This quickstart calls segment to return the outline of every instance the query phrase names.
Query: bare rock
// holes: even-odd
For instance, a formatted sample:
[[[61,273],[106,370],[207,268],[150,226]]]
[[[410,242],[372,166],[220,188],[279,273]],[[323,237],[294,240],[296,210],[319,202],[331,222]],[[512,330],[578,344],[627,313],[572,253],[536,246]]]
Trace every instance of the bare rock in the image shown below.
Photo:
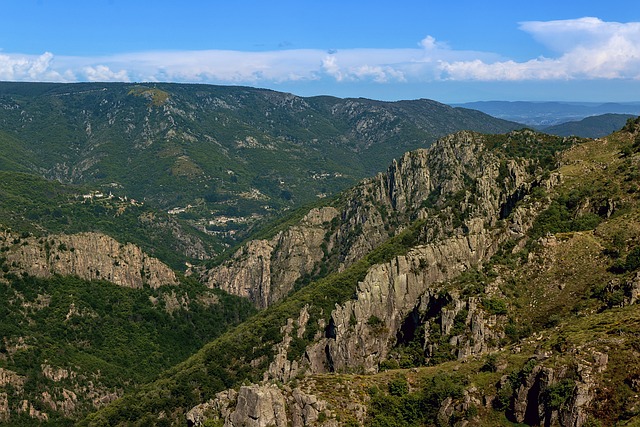
[[[0,387],[4,387],[9,385],[18,390],[22,390],[25,382],[26,378],[8,369],[0,368]]]
[[[311,210],[298,225],[292,227],[268,240],[254,240],[239,249],[230,260],[201,274],[199,279],[211,287],[218,287],[232,294],[247,297],[261,309],[281,299],[293,289],[295,281],[304,275],[312,272],[315,266],[325,256],[322,247],[329,223],[338,213],[335,208],[326,207]]]
[[[261,386],[255,385],[241,387],[237,397],[237,402],[235,410],[231,414],[228,420],[230,427],[238,427],[242,426],[251,427],[265,427],[270,426],[283,427],[287,427],[287,419],[285,403],[285,399],[282,393],[276,386],[272,385]]]
[[[639,300],[640,296],[640,272],[637,272],[633,278],[627,283],[627,288],[628,300],[629,300],[628,304],[631,305],[635,304]]]
[[[146,254],[138,247],[130,243],[122,245],[111,237],[98,233],[82,233],[71,235],[56,235],[41,239],[30,237],[21,239],[8,233],[4,238],[15,242],[6,254],[7,262],[13,271],[24,272],[37,277],[49,277],[55,274],[77,276],[86,280],[106,280],[121,286],[139,289],[145,285],[155,288],[165,285],[178,285],[178,280],[174,272],[159,260]]]
[[[41,368],[43,376],[55,382],[61,381],[65,379],[72,378],[72,379],[76,377],[76,373],[72,370],[61,368],[56,368],[51,366],[47,364],[42,364]]]

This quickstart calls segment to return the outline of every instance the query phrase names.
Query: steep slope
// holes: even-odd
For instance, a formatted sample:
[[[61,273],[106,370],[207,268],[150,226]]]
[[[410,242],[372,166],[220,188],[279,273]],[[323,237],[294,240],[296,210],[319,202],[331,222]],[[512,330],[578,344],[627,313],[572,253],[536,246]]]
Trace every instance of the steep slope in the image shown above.
[[[638,336],[640,329],[637,306],[640,289],[640,235],[637,172],[640,161],[640,118],[628,121],[623,130],[603,140],[582,142],[560,154],[558,169],[540,181],[503,218],[504,223],[492,230],[487,224],[433,244],[415,246],[406,254],[372,266],[357,286],[355,296],[336,305],[324,327],[302,351],[299,347],[313,325],[313,303],[308,304],[282,328],[283,340],[273,348],[278,351],[262,383],[227,390],[192,408],[186,415],[189,425],[201,425],[206,421],[231,426],[250,425],[464,425],[557,425],[561,426],[636,425],[640,421]],[[493,232],[493,239],[481,240]]]
[[[437,138],[451,132],[466,129],[488,132],[503,132],[517,128],[517,124],[499,120],[473,111],[456,109],[428,100],[387,103],[363,99],[307,98],[260,89],[201,85],[160,84],[149,85],[85,83],[80,84],[18,83],[2,82],[0,86],[0,141],[12,150],[3,151],[0,165],[14,171],[30,172],[67,183],[86,184],[105,194],[116,189],[132,198],[168,212],[211,236],[218,244],[206,254],[210,257],[221,251],[224,244],[231,244],[244,237],[260,219],[273,216],[285,210],[331,195],[382,169],[395,157],[408,150],[427,146]]]
[[[0,424],[13,426],[50,425],[74,425],[74,421],[118,398],[138,385],[152,380],[162,371],[186,358],[206,343],[249,316],[253,311],[247,302],[215,290],[205,290],[193,282],[181,281],[180,286],[134,289],[115,285],[105,281],[87,281],[72,277],[56,276],[42,280],[33,276],[5,273],[0,281],[0,336]]]
[[[334,266],[339,270],[316,280],[258,314],[250,321],[208,345],[195,356],[166,373],[160,380],[117,402],[85,420],[87,425],[109,425],[129,419],[133,425],[176,424],[190,422],[198,424],[209,418],[233,416],[233,402],[245,402],[248,418],[234,414],[233,426],[248,422],[263,425],[286,422],[281,415],[262,418],[263,397],[281,408],[284,400],[268,390],[244,390],[242,399],[232,391],[225,392],[227,405],[214,399],[218,392],[243,382],[265,380],[288,383],[305,409],[315,399],[293,390],[298,377],[328,372],[374,372],[394,360],[403,360],[400,347],[413,346],[415,339],[426,340],[420,357],[418,350],[415,363],[435,363],[482,354],[498,348],[505,335],[501,328],[494,329],[496,314],[485,306],[477,290],[465,295],[444,285],[465,272],[472,272],[489,261],[511,238],[524,236],[537,214],[548,205],[544,200],[531,200],[530,194],[549,189],[558,183],[558,175],[549,173],[549,157],[558,149],[576,142],[525,131],[505,135],[487,136],[465,132],[444,138],[428,150],[407,154],[384,174],[365,182],[343,197],[339,219],[330,225],[338,207],[314,211],[299,227],[328,227],[324,265]],[[315,421],[334,422],[339,414],[331,411]],[[268,254],[261,257],[263,263],[279,257]],[[462,335],[467,326],[475,332],[468,337]],[[366,414],[366,407],[360,407],[358,414]]]
[[[33,237],[26,232],[19,234],[3,229],[0,233],[0,336],[0,422],[12,425],[32,425],[51,420],[54,425],[65,425],[108,403],[141,382],[150,380],[163,370],[184,359],[208,341],[218,336],[231,326],[243,320],[253,312],[248,302],[216,290],[208,290],[199,284],[180,277],[167,266],[132,244],[121,244],[107,236],[95,233]]]
[[[537,134],[530,131],[519,131],[503,136],[487,136],[465,132],[456,134],[440,140],[430,149],[407,153],[391,165],[386,173],[367,180],[344,194],[330,206],[313,209],[298,223],[276,233],[273,237],[249,242],[223,263],[199,274],[200,280],[212,287],[219,287],[233,294],[249,297],[261,308],[279,300],[294,289],[333,270],[343,270],[417,219],[428,220],[430,228],[422,240],[426,243],[440,239],[448,229],[460,227],[466,218],[480,216],[487,217],[487,224],[492,226],[512,209],[515,202],[529,191],[533,179],[526,170],[537,166],[534,160],[547,162],[554,150],[571,144],[571,140]],[[518,163],[498,150],[531,158],[531,163]]]
[[[106,192],[98,191],[91,187],[68,185],[23,173],[0,171],[0,214],[3,226],[13,229],[17,234],[42,238],[51,234],[74,234],[95,232],[107,235],[123,243],[134,243],[147,253],[170,265],[173,269],[180,270],[185,268],[185,262],[197,262],[209,259],[212,253],[222,249],[210,236],[191,227],[183,220],[165,212],[161,212],[132,198],[121,189],[113,188]]]
[[[40,238],[3,231],[0,235],[1,246],[6,273],[23,274],[36,277],[47,278],[54,275],[69,276],[76,276],[85,280],[106,280],[116,285],[134,288],[142,288],[146,286],[156,289],[162,286],[177,285],[178,281],[175,272],[155,258],[147,256],[139,247],[132,244],[122,244],[107,236],[96,233],[85,233],[73,235],[51,235]]]

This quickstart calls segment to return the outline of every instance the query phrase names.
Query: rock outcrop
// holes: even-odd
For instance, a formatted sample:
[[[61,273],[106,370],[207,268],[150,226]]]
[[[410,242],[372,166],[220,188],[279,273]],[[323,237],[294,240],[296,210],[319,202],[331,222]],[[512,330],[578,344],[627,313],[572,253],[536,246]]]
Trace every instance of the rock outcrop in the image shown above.
[[[233,257],[221,265],[205,272],[200,276],[200,280],[211,287],[218,287],[230,293],[251,299],[258,307],[263,308],[283,298],[293,289],[296,281],[306,274],[311,273],[319,262],[323,259],[326,248],[325,236],[329,229],[332,220],[338,215],[338,211],[330,206],[311,210],[300,223],[285,230],[268,240],[253,240],[238,250]]]
[[[330,337],[320,340],[307,350],[311,372],[322,372],[333,371],[342,372],[353,371],[376,372],[380,361],[386,358],[402,325],[413,312],[424,313],[435,310],[442,313],[444,334],[450,333],[450,327],[446,325],[447,311],[437,309],[443,305],[438,284],[459,274],[491,256],[497,248],[499,241],[482,229],[475,233],[450,239],[441,243],[415,248],[406,256],[401,256],[386,264],[377,265],[370,270],[364,281],[359,284],[356,297],[333,311],[331,317],[333,332]],[[454,305],[453,318],[458,313]],[[483,343],[479,343],[481,352]]]
[[[319,420],[319,415],[327,410],[327,403],[316,398],[316,396],[307,394],[298,388],[292,389],[288,387],[281,389],[271,383],[263,385],[253,385],[240,387],[239,391],[231,390],[218,393],[215,398],[191,409],[186,416],[189,426],[203,426],[206,420],[211,419],[223,422],[225,427],[266,427],[270,426],[285,427],[289,425],[293,427],[301,427],[315,424]]]
[[[23,272],[36,277],[50,277],[55,274],[77,276],[86,280],[106,280],[125,287],[138,288],[145,286],[156,288],[165,285],[178,285],[178,280],[173,270],[157,259],[146,254],[138,247],[130,243],[122,244],[110,237],[99,233],[83,233],[71,235],[54,235],[42,238],[17,236],[9,232],[4,232],[0,235],[5,249],[5,264],[10,271]]]
[[[507,417],[515,422],[530,425],[559,425],[565,427],[579,427],[585,425],[589,417],[588,409],[595,395],[595,390],[597,382],[594,376],[605,371],[607,367],[607,355],[599,352],[589,352],[589,357],[583,359],[580,351],[573,349],[580,361],[575,367],[559,364],[552,368],[539,364],[536,358],[530,359],[517,377],[504,376],[500,381],[499,388],[513,387],[512,403],[507,411]],[[517,384],[512,383],[517,378]]]
[[[274,346],[274,358],[264,376],[264,384],[249,387],[269,387],[270,381],[286,383],[302,375],[334,372],[345,373],[376,373],[382,361],[390,359],[394,348],[421,334],[425,362],[446,350],[446,360],[463,359],[496,350],[504,331],[505,317],[486,311],[479,296],[461,296],[456,290],[445,288],[445,284],[462,273],[482,266],[509,239],[521,237],[530,228],[537,213],[547,205],[543,200],[517,205],[534,186],[553,187],[558,181],[557,175],[539,180],[533,175],[528,161],[503,159],[486,150],[480,137],[471,133],[463,133],[439,142],[430,149],[407,154],[390,168],[386,175],[382,174],[356,188],[340,214],[341,225],[330,229],[324,241],[327,245],[326,263],[338,254],[343,269],[379,245],[413,219],[423,220],[420,236],[421,244],[415,246],[406,254],[370,267],[364,279],[358,285],[354,297],[334,308],[327,319],[323,316],[313,328],[318,331],[301,358],[292,361],[288,353],[290,343],[295,339],[300,340],[309,326],[308,307],[304,307],[296,318],[290,318],[281,329],[283,340]],[[226,420],[225,425],[254,422],[244,405],[236,415],[218,415]],[[219,400],[213,406],[219,414],[230,413],[221,409]],[[270,278],[274,277],[274,263],[270,262]],[[454,407],[443,402],[443,412]],[[468,190],[471,181],[476,191]],[[246,246],[255,248],[256,241]],[[445,342],[448,350],[440,349]]]
[[[507,159],[486,148],[484,136],[470,132],[460,132],[437,141],[432,147],[407,153],[393,163],[386,172],[364,181],[346,194],[340,208],[327,207],[313,210],[299,223],[286,229],[270,239],[250,242],[236,252],[233,257],[222,265],[200,273],[200,280],[211,286],[219,287],[233,294],[250,297],[258,307],[265,307],[278,301],[294,288],[295,282],[306,276],[322,275],[322,266],[331,266],[338,270],[346,268],[417,219],[430,220],[432,225],[425,233],[423,240],[425,244],[436,242],[460,227],[469,219],[482,219],[487,227],[494,227],[499,220],[509,216],[515,206],[535,185],[550,185],[551,178],[544,184],[532,172],[535,168],[535,161],[520,159]]]

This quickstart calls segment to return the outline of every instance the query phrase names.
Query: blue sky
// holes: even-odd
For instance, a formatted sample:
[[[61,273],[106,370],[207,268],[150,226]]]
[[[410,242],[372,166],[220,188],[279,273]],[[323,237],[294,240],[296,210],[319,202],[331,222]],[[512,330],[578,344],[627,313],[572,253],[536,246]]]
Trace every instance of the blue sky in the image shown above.
[[[0,81],[165,81],[244,85],[270,88],[306,96],[326,94],[343,97],[363,97],[387,100],[429,98],[444,102],[496,100],[640,101],[640,8],[636,0],[540,0],[536,1],[470,0],[447,1],[253,0],[0,0]]]

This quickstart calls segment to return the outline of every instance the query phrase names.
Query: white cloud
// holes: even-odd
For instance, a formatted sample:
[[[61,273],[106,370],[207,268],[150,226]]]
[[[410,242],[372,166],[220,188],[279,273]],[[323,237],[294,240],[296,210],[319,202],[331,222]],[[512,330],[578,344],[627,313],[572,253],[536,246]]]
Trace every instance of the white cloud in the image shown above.
[[[64,81],[68,80],[52,68],[53,54],[48,51],[43,54],[38,56],[30,55],[0,54],[0,80],[15,81]]]
[[[502,57],[498,53],[457,50],[429,35],[418,42],[416,48],[378,49],[343,49],[329,52],[317,49],[291,49],[257,52],[218,50],[188,51],[157,51],[117,54],[99,57],[55,56],[48,52],[38,56],[0,53],[0,80],[55,81],[164,81],[264,85],[275,83],[315,81],[394,83],[402,82],[413,83],[448,80],[455,81],[516,81],[598,79],[640,79],[640,23],[605,22],[596,18],[581,18],[572,20],[521,22],[519,28],[556,54],[552,57],[539,57],[520,62]]]
[[[468,61],[446,62],[440,63],[445,78],[453,80],[480,80],[484,81],[513,80],[636,79],[640,79],[640,22],[627,23],[605,22],[596,18],[587,17],[573,20],[551,21],[544,22],[536,21],[520,23],[520,28],[529,33],[538,41],[559,54],[556,58],[538,58],[523,62],[503,61],[489,63],[476,60]]]
[[[532,35],[534,39],[556,52],[565,53],[580,47],[598,47],[603,48],[613,38],[622,37],[628,40],[640,40],[640,23],[636,22],[627,23],[605,22],[595,17],[585,17],[580,19],[548,21],[528,21],[520,23],[520,29]]]
[[[82,69],[82,73],[86,80],[93,82],[123,81],[126,82],[130,81],[127,73],[124,69],[117,72],[112,71],[110,68],[104,65],[98,65],[96,66],[87,66]]]

